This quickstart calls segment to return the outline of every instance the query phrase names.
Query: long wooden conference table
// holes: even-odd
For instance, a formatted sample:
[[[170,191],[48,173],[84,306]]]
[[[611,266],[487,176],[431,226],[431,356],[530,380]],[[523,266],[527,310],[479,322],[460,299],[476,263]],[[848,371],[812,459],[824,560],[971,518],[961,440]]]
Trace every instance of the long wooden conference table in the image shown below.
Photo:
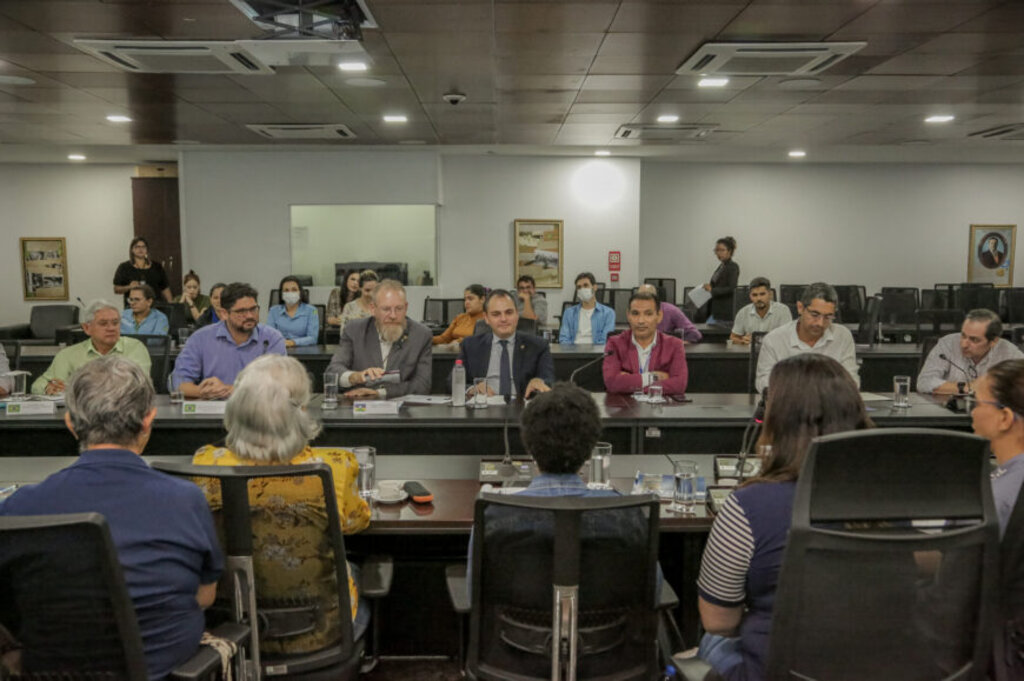
[[[749,347],[722,343],[700,343],[686,347],[689,381],[688,391],[696,393],[740,393],[748,391]],[[862,389],[870,391],[891,391],[893,375],[908,375],[916,379],[920,355],[920,347],[913,344],[883,344],[858,350]],[[603,345],[566,345],[552,344],[551,348],[557,380],[568,380],[573,372],[587,363],[599,359],[603,351]],[[313,376],[316,390],[322,390],[322,376],[337,348],[334,344],[291,348],[288,353],[302,362]],[[447,379],[458,353],[448,348],[433,348],[431,393],[442,394],[447,392]],[[48,367],[59,348],[55,346],[29,346],[22,347],[21,368],[30,372],[32,381]],[[178,352],[171,351],[171,369]],[[599,367],[594,367],[599,376]]]

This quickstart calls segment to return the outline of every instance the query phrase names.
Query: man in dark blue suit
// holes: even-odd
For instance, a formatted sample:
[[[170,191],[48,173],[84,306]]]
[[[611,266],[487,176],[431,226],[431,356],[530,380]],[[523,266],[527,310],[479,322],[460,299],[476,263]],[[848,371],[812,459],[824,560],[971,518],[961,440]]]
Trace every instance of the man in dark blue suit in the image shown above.
[[[554,381],[553,362],[547,342],[538,336],[517,332],[518,312],[513,294],[503,289],[494,289],[486,298],[484,306],[484,318],[491,332],[465,338],[461,344],[460,357],[466,370],[467,386],[471,386],[475,378],[486,377],[489,395],[503,395],[509,398],[520,396],[528,399],[534,392],[547,392]]]

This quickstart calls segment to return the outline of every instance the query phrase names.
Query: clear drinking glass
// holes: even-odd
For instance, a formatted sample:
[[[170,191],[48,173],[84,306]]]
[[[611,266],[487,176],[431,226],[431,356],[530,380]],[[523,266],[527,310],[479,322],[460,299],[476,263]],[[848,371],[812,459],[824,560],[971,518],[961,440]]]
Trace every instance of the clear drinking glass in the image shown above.
[[[474,394],[470,406],[477,409],[483,409],[488,407],[488,382],[486,377],[479,377],[474,379]]]
[[[323,374],[324,390],[322,406],[323,409],[336,409],[338,404],[339,384],[339,374],[334,372],[327,372]]]
[[[906,408],[910,407],[910,389],[911,377],[904,375],[898,375],[893,377],[893,408]]]
[[[668,510],[678,513],[689,514],[694,513],[696,490],[696,480],[698,469],[696,462],[689,460],[678,460],[673,462],[674,481],[673,500]]]
[[[354,447],[352,450],[356,457],[359,466],[358,477],[359,495],[364,498],[369,498],[374,490],[375,484],[375,474],[376,452],[375,447],[364,446],[359,447]]]
[[[592,451],[592,455],[589,461],[589,482],[607,485],[610,481],[611,475],[611,466],[612,444],[605,442],[597,442]]]
[[[175,386],[173,374],[167,376],[167,386],[171,404],[180,404],[183,400],[183,395],[179,386]]]
[[[664,403],[663,390],[663,386],[657,385],[651,385],[648,390],[648,394],[650,402],[656,404]]]
[[[187,328],[178,328],[178,339],[179,347],[182,348],[184,347],[190,335],[190,330]]]

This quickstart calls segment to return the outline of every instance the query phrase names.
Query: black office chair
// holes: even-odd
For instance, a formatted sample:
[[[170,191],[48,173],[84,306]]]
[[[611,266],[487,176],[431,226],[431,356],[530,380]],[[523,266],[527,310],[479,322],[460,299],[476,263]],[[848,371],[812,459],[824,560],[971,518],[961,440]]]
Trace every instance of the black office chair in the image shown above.
[[[1017,324],[1024,323],[1024,288],[1016,287],[1005,289],[1005,299],[1007,314],[1007,322]]]
[[[3,347],[8,359],[8,364],[11,371],[15,371],[21,369],[21,359],[22,343],[17,340],[4,340],[0,343]]]
[[[76,305],[57,304],[55,305],[34,305],[31,310],[29,323],[11,325],[0,327],[0,339],[35,340],[53,341],[56,337],[58,330],[74,326],[78,324],[80,308]]]
[[[859,323],[862,319],[865,311],[866,301],[866,290],[864,286],[860,285],[834,285],[839,299],[839,304],[837,307],[837,312],[842,322],[848,322]]]
[[[659,598],[657,572],[658,503],[655,497],[561,497],[551,498],[484,495],[476,501],[471,576],[469,642],[466,672],[469,679],[620,679],[624,681],[653,679],[659,670],[657,636]],[[449,579],[449,590],[457,602],[459,586]]]
[[[857,333],[855,337],[855,344],[859,347],[872,347],[876,344],[881,306],[881,298],[877,296],[873,296],[867,299],[864,314],[858,326]]]
[[[748,370],[747,381],[747,389],[748,393],[757,394],[756,383],[756,373],[759,356],[763,343],[763,339],[767,332],[752,332],[749,348]]]
[[[689,292],[695,287],[691,286],[685,286],[683,290],[683,298],[680,307],[689,319],[696,322],[699,311],[698,309],[689,298]]]
[[[921,345],[921,349],[917,371],[918,376],[919,375],[928,357],[939,341],[942,336],[932,335],[927,335],[922,338]]]
[[[904,325],[912,327],[915,337],[919,337],[919,332],[917,312],[919,307],[918,300],[918,292],[917,288],[901,287],[883,287],[881,293],[882,302],[880,312],[880,322],[883,326],[890,325]]]
[[[675,304],[677,301],[676,295],[677,289],[675,278],[645,278],[643,283],[652,284],[659,290],[659,297],[664,302],[669,302]]]
[[[98,513],[0,517],[0,622],[21,644],[22,675],[13,678],[74,680],[119,679],[126,681],[147,681],[148,675],[136,616],[106,520]],[[203,646],[168,678],[202,680],[217,678],[222,667],[219,655],[210,648]],[[213,633],[242,646],[249,633],[248,627],[229,624],[218,627]],[[234,655],[235,678],[240,678],[244,655]]]
[[[353,639],[346,561],[333,558],[346,555],[331,471],[326,464],[221,467],[155,462],[152,467],[165,473],[190,479],[202,487],[211,503],[226,557],[226,571],[231,581],[222,580],[218,598],[239,622],[259,621],[259,639],[251,644],[265,675],[287,675],[289,679],[316,681],[329,678],[341,681],[357,678],[366,641]],[[388,595],[393,567],[389,559],[369,559],[363,564],[359,592],[361,598],[374,599]],[[312,582],[297,574],[291,584],[275,584],[267,573],[288,574],[290,565],[316,559],[322,560],[322,570]],[[279,534],[280,528],[299,529],[309,541],[310,556],[296,556],[294,552],[301,542],[289,541],[293,534]],[[260,501],[249,497],[258,487],[267,493]],[[288,493],[276,498],[271,490],[276,485]],[[372,626],[375,632],[380,618],[375,606]],[[309,509],[324,509],[325,516],[321,522],[319,513],[311,513]]]
[[[520,317],[517,322],[517,331],[529,335],[538,335],[538,324],[536,319],[529,319]]]
[[[628,324],[629,300],[633,293],[633,289],[623,288],[616,288],[614,289],[605,289],[606,305],[615,311],[615,324]]]
[[[934,295],[934,304],[930,305],[925,305],[923,296],[924,292],[922,289],[922,307],[928,307],[942,309],[955,309],[959,308],[959,295],[961,288],[961,284],[957,283],[938,283],[933,286]]]
[[[170,353],[171,335],[121,334],[126,338],[133,338],[140,341],[146,346],[151,358],[151,367],[150,376],[157,393],[164,394],[168,393],[167,380],[170,364]]]
[[[318,317],[318,327],[317,344],[324,344],[326,341],[325,333],[326,323],[326,304],[315,304],[314,307],[316,308]]]
[[[739,285],[734,289],[733,298],[733,318],[734,320],[739,310],[751,302],[749,295],[750,287],[747,285]]]
[[[774,603],[770,649],[764,679],[859,679],[984,680],[991,652],[998,574],[998,527],[989,478],[988,443],[977,436],[947,431],[885,428],[819,437],[812,443],[796,485],[792,522]],[[681,665],[687,679],[704,678],[697,663]],[[922,529],[914,521],[929,523]]]
[[[965,285],[960,293],[960,309],[965,313],[973,309],[984,308],[999,313],[1001,290],[993,288],[991,284],[986,286]]]
[[[564,321],[565,313],[568,308],[573,307],[576,303],[569,301],[563,301],[560,314],[556,316],[559,321],[559,326],[558,333],[553,342],[557,342],[561,335],[562,327]]]
[[[601,393],[606,391],[603,376],[603,356],[602,356],[589,361],[578,367],[571,373],[569,378],[570,382],[590,392]]]
[[[430,323],[439,326],[444,323],[445,315],[445,304],[444,299],[431,298],[429,295],[424,300],[424,305],[423,310],[422,321],[426,324]]]
[[[444,318],[443,322],[445,326],[449,325],[454,320],[456,316],[465,312],[465,304],[463,298],[454,298],[452,299],[444,299]]]
[[[922,335],[940,336],[959,331],[965,318],[965,313],[958,309],[922,309],[917,310],[918,324]]]
[[[171,303],[158,301],[153,303],[153,309],[158,310],[167,316],[169,324],[169,335],[174,338],[177,338],[178,330],[184,328],[190,328],[195,324],[184,303]]]

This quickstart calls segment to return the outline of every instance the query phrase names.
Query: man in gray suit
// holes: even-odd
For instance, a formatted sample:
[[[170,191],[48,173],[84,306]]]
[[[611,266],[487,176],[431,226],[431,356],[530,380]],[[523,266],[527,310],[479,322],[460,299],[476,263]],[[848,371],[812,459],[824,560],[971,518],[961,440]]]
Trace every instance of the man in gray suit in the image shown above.
[[[373,292],[373,317],[346,322],[341,335],[340,345],[326,371],[340,373],[340,387],[347,390],[345,397],[362,399],[375,397],[384,398],[413,394],[429,394],[431,386],[431,332],[423,325],[406,318],[408,303],[403,285],[395,280],[383,280]]]

